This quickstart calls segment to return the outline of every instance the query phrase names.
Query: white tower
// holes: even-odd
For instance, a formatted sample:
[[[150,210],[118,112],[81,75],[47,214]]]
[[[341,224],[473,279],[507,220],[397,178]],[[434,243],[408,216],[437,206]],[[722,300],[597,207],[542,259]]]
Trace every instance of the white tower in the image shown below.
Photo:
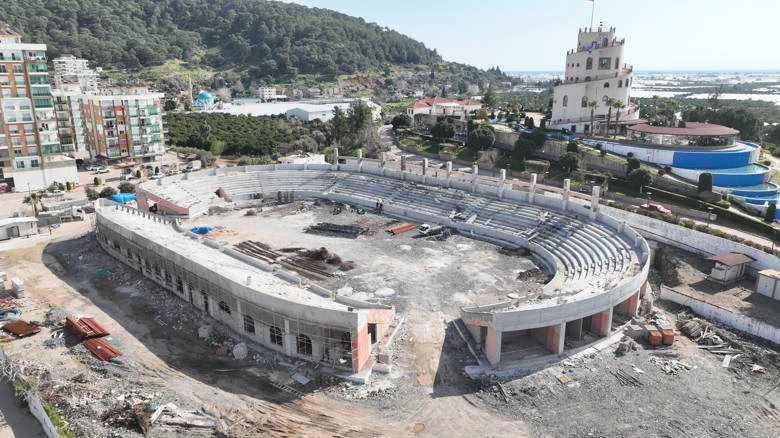
[[[630,102],[630,91],[633,80],[632,66],[623,63],[623,51],[625,39],[616,39],[614,27],[607,30],[600,28],[585,28],[579,30],[577,49],[567,52],[564,82],[554,88],[552,115],[550,127],[556,129],[567,129],[574,133],[602,132],[606,133],[610,99],[621,102],[626,106],[619,109],[613,107],[611,113],[611,131],[616,131],[616,117],[623,123],[639,119],[639,106]],[[593,125],[591,125],[591,109],[594,110]],[[593,101],[597,102],[596,108],[588,104]]]

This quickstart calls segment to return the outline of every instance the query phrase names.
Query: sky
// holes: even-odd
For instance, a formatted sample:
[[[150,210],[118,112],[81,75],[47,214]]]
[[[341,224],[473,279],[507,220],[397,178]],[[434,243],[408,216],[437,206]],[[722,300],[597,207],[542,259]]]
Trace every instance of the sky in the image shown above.
[[[587,0],[395,0],[389,1],[367,0],[287,0],[307,6],[330,9],[390,28],[424,43],[428,48],[435,49],[445,60],[463,63],[483,68],[498,66],[503,71],[563,71],[565,64],[565,52],[576,47],[578,28],[589,27],[594,5],[593,26],[616,27],[618,37],[627,39],[623,58],[638,71],[671,70],[679,71],[744,70],[780,70],[780,0],[597,0],[593,3]]]

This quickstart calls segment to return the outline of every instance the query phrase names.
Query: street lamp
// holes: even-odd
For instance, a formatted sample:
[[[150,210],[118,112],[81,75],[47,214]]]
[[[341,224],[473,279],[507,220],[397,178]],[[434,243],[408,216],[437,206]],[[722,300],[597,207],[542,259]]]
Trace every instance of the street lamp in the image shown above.
[[[711,219],[711,215],[712,213],[713,207],[707,207],[708,214],[707,215],[707,228],[709,228],[710,223]]]
[[[647,196],[648,202],[649,204],[652,200],[652,193],[651,191],[647,191]]]

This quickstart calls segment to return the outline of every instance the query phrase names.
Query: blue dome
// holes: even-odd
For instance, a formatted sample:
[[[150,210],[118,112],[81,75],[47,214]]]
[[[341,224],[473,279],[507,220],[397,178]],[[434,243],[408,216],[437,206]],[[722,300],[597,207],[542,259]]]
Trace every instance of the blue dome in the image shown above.
[[[198,94],[197,99],[200,100],[212,100],[213,98],[213,96],[211,94],[206,91],[202,91]]]

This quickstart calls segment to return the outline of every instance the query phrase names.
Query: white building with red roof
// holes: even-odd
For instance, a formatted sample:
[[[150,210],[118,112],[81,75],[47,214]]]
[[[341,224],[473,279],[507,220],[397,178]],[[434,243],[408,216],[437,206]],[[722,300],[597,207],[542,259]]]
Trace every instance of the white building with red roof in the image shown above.
[[[452,116],[466,116],[472,111],[482,108],[482,102],[474,100],[456,100],[439,97],[432,97],[419,100],[407,106],[407,115],[413,118],[416,114]]]

